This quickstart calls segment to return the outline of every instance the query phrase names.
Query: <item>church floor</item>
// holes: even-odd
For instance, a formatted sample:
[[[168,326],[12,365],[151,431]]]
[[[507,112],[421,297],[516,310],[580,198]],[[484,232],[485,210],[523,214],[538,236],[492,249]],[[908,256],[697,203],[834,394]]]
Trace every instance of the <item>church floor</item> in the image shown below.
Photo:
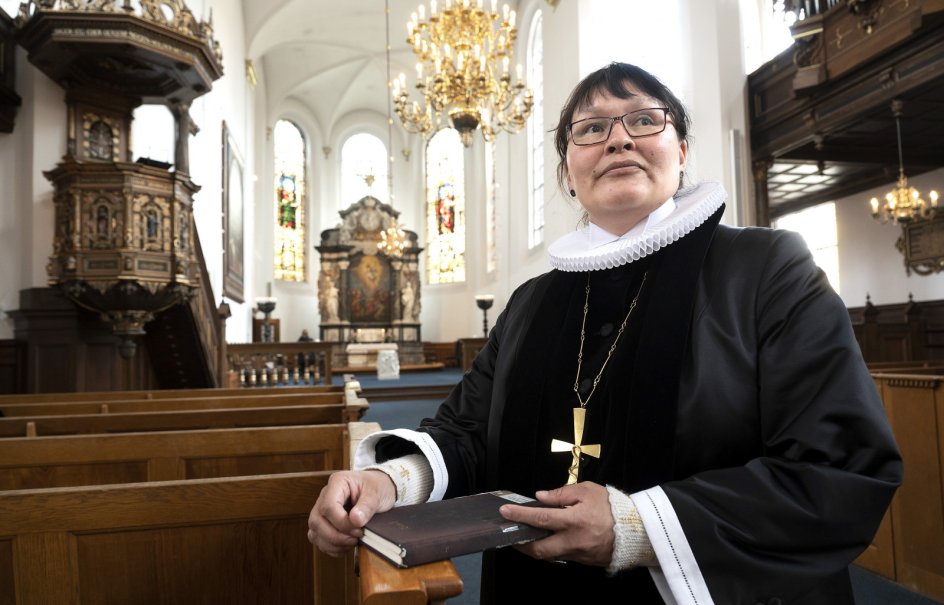
[[[909,591],[877,575],[852,565],[851,570],[853,587],[857,605],[933,605],[939,602]],[[440,402],[433,400],[381,401],[371,405],[363,420],[367,422],[378,422],[384,429],[401,428],[415,428],[422,419],[434,415]],[[401,374],[400,380],[377,381],[375,374],[358,374],[357,378],[363,388],[379,386],[409,386],[455,384],[463,376],[460,370],[451,369],[433,372]],[[475,554],[455,558],[453,561],[465,585],[463,595],[447,601],[451,605],[477,605],[479,601],[479,574],[481,554]]]

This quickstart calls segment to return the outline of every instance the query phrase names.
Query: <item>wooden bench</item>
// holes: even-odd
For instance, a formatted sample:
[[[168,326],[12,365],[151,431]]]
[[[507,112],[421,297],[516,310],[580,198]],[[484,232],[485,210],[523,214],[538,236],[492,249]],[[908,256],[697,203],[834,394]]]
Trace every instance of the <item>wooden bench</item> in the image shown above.
[[[401,570],[366,548],[358,548],[361,602],[367,605],[407,605],[442,604],[447,599],[458,595],[462,592],[464,585],[451,560],[441,561]]]
[[[193,410],[184,410],[126,413],[102,413],[78,415],[31,416],[0,418],[0,438],[87,434],[193,430],[342,423],[350,420],[351,412],[344,404],[329,405]]]
[[[872,373],[880,394],[904,461],[904,481],[898,490],[872,543],[855,563],[888,578],[914,591],[944,602],[944,506],[944,371],[929,375],[924,373]]]
[[[217,397],[231,397],[250,396],[273,392],[302,394],[321,393],[341,393],[344,389],[342,385],[312,385],[305,386],[278,388],[273,387],[263,388],[214,388],[114,391],[93,391],[62,393],[40,393],[0,395],[0,408],[7,403],[39,403],[65,401],[101,401],[120,400],[188,398],[212,396]]]
[[[353,570],[353,557],[336,559],[319,554],[306,540],[307,517],[315,497],[326,483],[329,471],[212,479],[0,492],[0,603],[77,605],[81,603],[113,604],[142,603],[312,604],[355,603],[357,590]]]
[[[1,439],[0,444],[0,490],[10,490],[240,476],[276,473],[343,469],[349,467],[348,434],[347,424],[327,425],[139,433]]]
[[[207,397],[140,400],[92,401],[66,401],[35,403],[4,403],[0,409],[5,417],[90,414],[101,413],[132,413],[183,410],[196,410],[325,405],[336,405],[348,402],[344,393],[321,393],[299,394],[269,393],[252,396],[234,397]],[[366,409],[366,405],[359,403],[350,406],[350,417],[346,420],[355,421],[361,418]]]
[[[308,513],[329,472],[283,473],[296,468],[347,468],[355,441],[380,427],[356,423],[341,425],[62,437],[16,438],[0,441],[0,487],[54,486],[121,481],[142,481],[136,483],[0,490],[0,602],[111,603],[140,602],[159,596],[162,602],[294,603],[358,603],[353,556],[334,560],[313,550],[304,538]],[[364,603],[437,603],[462,591],[462,583],[450,561],[402,571],[363,551],[360,556]],[[278,475],[236,476],[268,470]],[[169,476],[189,479],[160,482]]]

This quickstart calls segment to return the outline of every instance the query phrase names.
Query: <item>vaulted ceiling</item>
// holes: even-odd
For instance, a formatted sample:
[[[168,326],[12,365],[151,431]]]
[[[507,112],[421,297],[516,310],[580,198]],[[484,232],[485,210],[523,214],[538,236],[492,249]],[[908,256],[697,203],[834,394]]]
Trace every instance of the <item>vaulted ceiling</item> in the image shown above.
[[[277,104],[284,99],[295,100],[308,107],[327,136],[340,118],[356,110],[367,110],[387,115],[387,90],[386,17],[383,0],[269,0],[244,2],[248,56],[264,69],[270,103]],[[389,35],[391,50],[390,76],[395,77],[401,72],[413,75],[416,61],[411,49],[406,43],[406,25],[419,0],[390,0]]]

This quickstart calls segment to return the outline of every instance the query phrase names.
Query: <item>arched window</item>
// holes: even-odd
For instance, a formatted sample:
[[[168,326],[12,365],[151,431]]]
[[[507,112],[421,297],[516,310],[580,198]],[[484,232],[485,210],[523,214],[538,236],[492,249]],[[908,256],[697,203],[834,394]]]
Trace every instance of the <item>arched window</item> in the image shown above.
[[[436,133],[429,141],[426,152],[427,246],[427,272],[429,284],[461,282],[465,280],[464,252],[465,248],[464,181],[463,146],[458,132],[451,128],[445,128]]]
[[[275,182],[276,207],[274,247],[274,274],[276,279],[288,281],[304,281],[305,277],[306,252],[305,237],[305,203],[307,199],[306,160],[306,146],[303,134],[294,123],[279,119],[274,128]]]
[[[348,138],[341,147],[341,186],[340,209],[344,209],[366,196],[370,195],[389,204],[387,197],[388,185],[388,165],[386,145],[376,136],[366,133],[358,133]]]
[[[529,195],[528,199],[529,217],[528,244],[531,249],[544,241],[544,136],[545,138],[543,115],[543,53],[542,12],[537,9],[531,23],[527,53],[527,81],[533,93],[533,109],[527,125],[529,152],[528,156],[529,174]]]

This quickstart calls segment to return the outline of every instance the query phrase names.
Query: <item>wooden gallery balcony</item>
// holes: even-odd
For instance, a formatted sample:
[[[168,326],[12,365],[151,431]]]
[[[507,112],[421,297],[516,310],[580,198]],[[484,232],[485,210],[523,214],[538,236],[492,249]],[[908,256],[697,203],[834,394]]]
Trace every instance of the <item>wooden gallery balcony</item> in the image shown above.
[[[892,100],[903,101],[902,132],[908,174],[918,174],[944,166],[944,149],[939,142],[944,116],[944,0],[868,0],[855,2],[805,2],[808,16],[790,27],[795,41],[792,46],[748,76],[748,90],[751,155],[754,179],[757,224],[766,225],[775,217],[816,204],[845,197],[896,180],[898,172],[895,123],[891,109]]]

